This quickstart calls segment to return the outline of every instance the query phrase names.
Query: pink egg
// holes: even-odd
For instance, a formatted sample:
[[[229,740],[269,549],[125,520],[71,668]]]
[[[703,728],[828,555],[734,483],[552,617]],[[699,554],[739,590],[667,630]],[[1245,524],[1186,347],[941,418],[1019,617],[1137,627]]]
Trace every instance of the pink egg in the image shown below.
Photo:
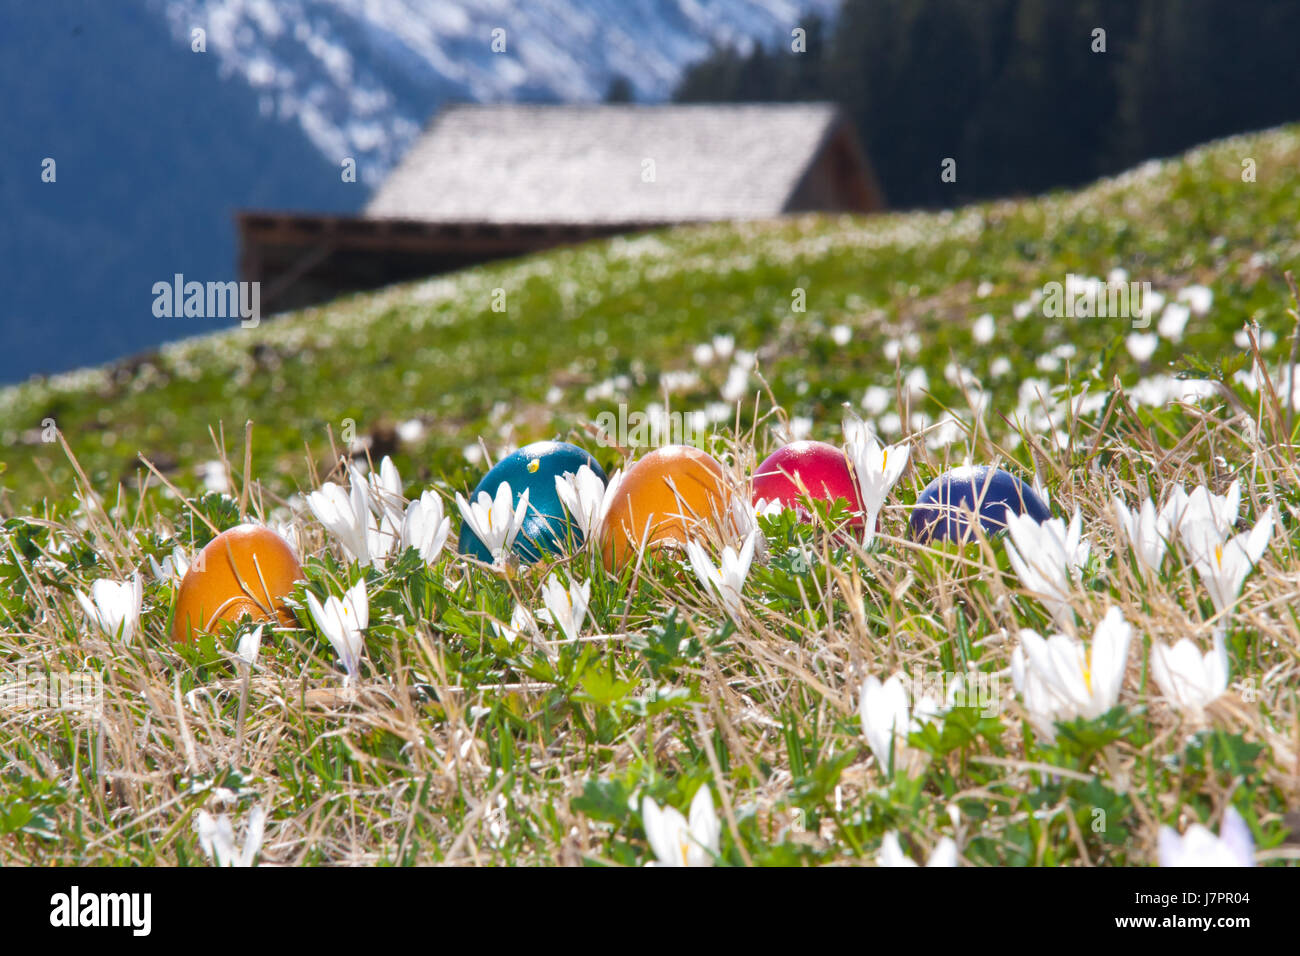
[[[843,498],[849,511],[858,514],[851,523],[852,527],[861,529],[863,509],[859,493],[844,452],[833,445],[815,441],[797,441],[775,451],[759,465],[753,477],[753,500],[778,501],[806,516],[807,510],[800,502],[804,495],[830,503]]]

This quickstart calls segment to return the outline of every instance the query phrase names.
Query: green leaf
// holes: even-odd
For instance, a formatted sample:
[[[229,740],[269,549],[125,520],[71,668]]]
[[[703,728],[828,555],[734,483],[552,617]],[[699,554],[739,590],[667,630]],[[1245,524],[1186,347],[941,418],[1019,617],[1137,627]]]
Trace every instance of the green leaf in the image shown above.
[[[583,814],[593,819],[621,825],[627,819],[631,812],[629,804],[632,794],[621,780],[602,781],[598,780],[590,780],[585,783],[582,795],[572,799],[570,806],[574,812]]]
[[[587,703],[602,707],[608,707],[623,701],[636,686],[636,682],[629,680],[619,680],[615,674],[612,663],[608,669],[593,668],[583,674],[580,682],[583,692],[574,694],[572,698],[575,702]]]

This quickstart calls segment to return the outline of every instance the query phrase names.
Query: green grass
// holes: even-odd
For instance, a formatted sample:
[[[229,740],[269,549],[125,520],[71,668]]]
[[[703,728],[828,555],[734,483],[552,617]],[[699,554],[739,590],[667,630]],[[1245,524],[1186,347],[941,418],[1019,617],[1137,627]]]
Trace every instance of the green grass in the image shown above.
[[[399,420],[423,419],[429,431],[395,458],[408,480],[471,481],[461,450],[483,438],[492,451],[570,431],[623,398],[637,408],[658,397],[661,372],[691,368],[691,349],[714,334],[733,334],[738,348],[753,351],[777,401],[793,415],[812,417],[819,436],[837,435],[841,402],[858,402],[868,384],[894,385],[894,363],[882,357],[882,342],[906,329],[920,335],[920,351],[905,364],[927,369],[936,403],[956,403],[961,395],[941,374],[951,356],[982,379],[998,410],[1014,404],[1023,377],[1066,378],[1033,370],[1036,357],[1063,343],[1077,348],[1074,367],[1132,383],[1140,371],[1115,344],[1127,323],[1103,320],[1011,320],[1012,306],[1066,273],[1102,276],[1117,265],[1166,294],[1195,281],[1214,286],[1215,307],[1208,320],[1191,323],[1182,348],[1214,359],[1245,320],[1255,319],[1283,339],[1289,332],[1281,270],[1297,256],[1300,201],[1291,174],[1300,151],[1294,127],[1231,140],[1071,195],[972,207],[952,213],[883,216],[871,219],[808,217],[773,223],[692,228],[578,247],[348,299],[261,325],[166,347],[139,367],[81,372],[0,392],[0,452],[9,469],[1,480],[9,509],[66,496],[73,473],[57,447],[41,443],[41,421],[54,419],[100,490],[138,482],[142,452],[187,489],[198,487],[188,467],[215,456],[208,429],[221,423],[236,438],[254,420],[253,470],[279,492],[305,484],[304,447],[328,462],[327,425],[338,435],[349,417],[361,436]],[[698,408],[717,399],[726,366],[702,370],[699,388],[674,395],[675,407]],[[970,339],[969,320],[987,311],[999,320],[995,348],[978,348]],[[631,384],[605,399],[585,400],[586,389],[624,375]],[[994,381],[987,371],[996,354],[1011,358],[1014,371]],[[1240,182],[1240,157],[1257,159],[1259,182]],[[1157,368],[1177,358],[1184,349],[1166,343],[1152,360]],[[839,323],[853,329],[852,341],[838,347],[826,332]],[[807,313],[791,312],[791,290],[806,289]],[[508,312],[491,312],[495,288],[506,289]],[[993,284],[987,297],[975,296],[981,281]]]
[[[1283,815],[1296,802],[1300,625],[1295,615],[1296,426],[1285,402],[1236,378],[1254,357],[1233,336],[1251,322],[1274,386],[1290,353],[1295,320],[1283,275],[1300,253],[1300,130],[1293,127],[1216,143],[1076,192],[939,213],[700,226],[582,246],[342,300],[243,330],[181,342],[139,362],[24,384],[1,392],[0,657],[8,673],[91,669],[106,676],[103,721],[47,710],[0,709],[0,862],[188,863],[205,861],[190,825],[198,809],[268,807],[264,860],[285,863],[641,863],[649,858],[638,803],[646,795],[684,810],[699,785],[712,786],[722,820],[721,859],[738,864],[871,862],[891,829],[919,852],[951,835],[969,864],[1137,864],[1153,862],[1159,825],[1214,820],[1231,803],[1248,819],[1262,861],[1298,858]],[[535,438],[564,436],[594,450],[608,470],[625,464],[617,450],[598,447],[584,428],[605,410],[662,403],[667,372],[673,409],[708,413],[739,476],[775,445],[781,421],[837,442],[844,402],[860,411],[868,388],[887,389],[887,406],[866,411],[889,439],[911,441],[913,464],[890,501],[880,548],[863,551],[786,518],[764,524],[770,557],[750,574],[741,622],[728,622],[678,560],[652,560],[634,576],[609,577],[585,549],[558,569],[593,584],[587,642],[559,647],[506,643],[487,625],[521,603],[536,610],[550,564],[497,575],[444,555],[431,570],[409,557],[366,574],[372,609],[360,689],[344,696],[332,649],[310,622],[266,636],[241,726],[234,631],[189,649],[167,641],[172,583],[151,581],[147,559],[210,537],[191,505],[220,529],[240,520],[234,502],[202,493],[199,465],[219,458],[253,513],[298,525],[309,585],[320,596],[358,579],[294,495],[333,474],[346,419],[382,449],[393,425],[419,419],[424,432],[394,451],[409,496],[471,488],[486,465],[465,455],[481,439],[492,457]],[[1019,628],[1053,630],[1039,603],[1019,589],[999,542],[963,550],[922,548],[905,537],[906,508],[931,476],[966,457],[1040,475],[1061,514],[1080,506],[1095,553],[1076,601],[1086,635],[1112,602],[1136,628],[1121,707],[1046,744],[1031,732],[1006,670]],[[1112,493],[1134,503],[1181,480],[1221,490],[1238,477],[1251,518],[1277,507],[1283,525],[1230,621],[1216,618],[1199,580],[1177,553],[1154,582],[1137,575],[1107,516]],[[914,675],[971,669],[999,682],[999,714],[954,710],[939,732],[913,738],[930,762],[915,779],[884,773],[866,747],[857,713],[859,684],[902,669]],[[1141,364],[1125,348],[1128,319],[1051,319],[1017,307],[1046,283],[1121,268],[1171,299],[1193,283],[1213,289],[1213,306]],[[1227,623],[1233,686],[1202,725],[1179,718],[1147,680],[1149,643],[1192,637],[1204,648],[1218,623]],[[142,637],[126,646],[90,631],[72,592],[136,567],[147,577]],[[732,359],[697,364],[693,350],[722,334],[758,368],[723,400]],[[1177,372],[1223,382],[1200,403],[1167,404],[1162,378]],[[996,320],[992,343],[975,343],[971,322],[986,312]],[[964,424],[941,445],[933,428],[949,410]],[[139,463],[141,453],[190,501],[179,500]],[[1241,158],[1256,159],[1258,182],[1240,182]],[[902,385],[915,368],[927,372],[926,390]],[[493,289],[506,289],[507,312],[492,312]],[[47,418],[68,443],[42,441]],[[792,290],[805,290],[807,312],[792,311]]]

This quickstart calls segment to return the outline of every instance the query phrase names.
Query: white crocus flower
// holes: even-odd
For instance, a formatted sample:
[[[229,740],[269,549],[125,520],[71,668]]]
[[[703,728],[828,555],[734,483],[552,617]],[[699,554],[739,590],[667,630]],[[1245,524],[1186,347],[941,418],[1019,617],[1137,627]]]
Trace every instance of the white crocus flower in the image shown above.
[[[364,478],[355,475],[349,492],[333,482],[325,482],[320,489],[307,495],[307,502],[314,516],[340,544],[350,559],[364,565],[368,564],[381,568],[397,537],[396,530],[386,513],[378,521],[370,507],[367,486]]]
[[[1060,698],[1037,672],[1026,668],[1024,652],[1018,646],[1012,654],[1011,669],[1014,687],[1022,696],[1030,721],[1040,734],[1051,743],[1056,737],[1055,721],[1063,707]]]
[[[623,477],[623,469],[618,469],[608,476],[602,499],[600,512],[594,524],[590,537],[595,538],[599,536],[604,526],[608,513],[616,500],[617,490],[621,484]]]
[[[90,597],[77,590],[76,596],[88,619],[108,637],[115,638],[119,636],[125,641],[129,641],[135,634],[139,626],[142,607],[142,582],[137,572],[127,582],[118,582],[105,579],[96,580],[92,585]]]
[[[722,549],[721,567],[715,566],[702,546],[693,540],[687,542],[688,558],[702,587],[733,617],[739,614],[742,606],[742,589],[750,568],[759,534],[758,530],[750,530],[739,551],[728,545]]]
[[[1170,303],[1164,308],[1157,326],[1157,332],[1162,337],[1177,342],[1181,340],[1191,315],[1191,310],[1188,306],[1177,303]]]
[[[231,821],[226,814],[220,814],[215,818],[206,811],[199,811],[195,823],[200,845],[206,855],[220,867],[252,867],[264,840],[265,809],[258,805],[250,812],[242,849],[236,845]]]
[[[556,493],[565,509],[585,540],[590,540],[597,534],[601,519],[606,509],[606,483],[585,463],[574,473],[567,472],[555,478]]]
[[[746,494],[734,494],[729,497],[728,515],[730,522],[730,530],[735,532],[739,537],[743,538],[758,528],[758,512],[755,504]]]
[[[376,556],[385,557],[399,545],[407,502],[403,494],[403,485],[399,472],[389,456],[382,459],[378,472],[363,476],[356,467],[352,467],[352,482],[354,487],[359,484],[365,492],[368,505],[377,522],[376,528],[370,539],[369,548],[372,559]],[[374,561],[375,567],[382,567],[382,561]]]
[[[1188,504],[1188,496],[1184,488],[1180,484],[1171,486],[1167,491],[1165,503],[1159,508],[1158,519],[1169,531],[1170,540],[1176,537]]]
[[[1039,474],[1035,472],[1031,486],[1033,491],[1041,498],[1044,505],[1050,505],[1050,493],[1044,482]]]
[[[172,549],[171,554],[163,559],[161,565],[150,555],[149,560],[152,573],[156,581],[179,580],[183,579],[189,567],[189,563],[183,549],[178,545]]]
[[[1223,496],[1212,493],[1205,485],[1195,488],[1190,494],[1184,493],[1180,485],[1171,494],[1171,499],[1167,506],[1176,517],[1176,522],[1179,529],[1207,521],[1220,535],[1226,537],[1237,523],[1240,514],[1241,496],[1240,482],[1235,480]]]
[[[878,865],[882,867],[918,867],[917,863],[907,856],[903,851],[896,831],[889,831],[884,836],[880,853],[878,857]],[[955,842],[950,837],[944,837],[936,844],[925,865],[928,868],[937,868],[956,867],[958,863],[958,854]]]
[[[355,464],[348,466],[353,486],[360,485],[365,491],[368,506],[378,521],[388,516],[389,523],[395,527],[399,525],[403,519],[406,502],[403,493],[403,485],[399,472],[389,456],[384,456],[377,473],[373,471],[367,476]]]
[[[509,643],[514,643],[522,632],[535,630],[536,623],[532,614],[522,604],[516,604],[513,610],[510,622],[508,626],[493,620],[489,622],[494,632]]]
[[[882,446],[863,421],[857,420],[845,421],[843,428],[847,454],[859,487],[864,513],[864,540],[867,544],[874,538],[876,523],[885,500],[901,476],[908,463],[910,451],[906,444]]]
[[[415,548],[426,565],[432,565],[442,551],[450,532],[450,517],[445,515],[441,497],[431,491],[424,491],[419,499],[413,501],[407,506],[401,525],[401,549]]]
[[[312,592],[307,591],[307,600],[310,613],[316,624],[329,640],[346,671],[344,686],[352,685],[358,676],[361,656],[364,646],[364,631],[368,625],[369,607],[365,583],[363,578],[346,592],[342,599],[332,595],[328,597],[323,606]]]
[[[1201,823],[1193,823],[1181,837],[1170,825],[1160,827],[1158,842],[1158,862],[1160,867],[1254,867],[1254,842],[1247,824],[1234,807],[1229,806],[1224,813],[1219,832],[1217,836]]]
[[[401,512],[405,503],[403,492],[403,484],[397,469],[389,456],[385,456],[381,462],[378,482],[371,478],[372,489],[377,496],[383,496],[389,501],[381,502],[385,508],[392,508],[391,502],[395,499],[397,512]]]
[[[266,520],[266,526],[283,539],[300,562],[304,549],[303,534],[299,516],[306,508],[306,496],[295,493],[289,496],[284,509],[278,509]]]
[[[229,478],[226,466],[223,462],[216,460],[212,460],[201,463],[196,469],[197,473],[201,475],[205,491],[220,494],[227,494],[230,489]]]
[[[924,722],[941,719],[939,706],[931,697],[923,696],[910,703],[903,675],[900,671],[883,682],[874,676],[869,676],[862,685],[860,692],[860,717],[863,731],[871,750],[882,768],[889,768],[892,748],[893,768],[910,773],[916,769],[921,755],[907,745],[907,736],[921,729]]]
[[[500,563],[512,548],[526,517],[528,506],[529,490],[524,491],[515,507],[512,490],[508,482],[502,482],[498,487],[495,500],[485,491],[480,492],[474,502],[468,502],[458,493],[456,497],[457,506],[463,519],[471,530],[492,556],[494,563]]]
[[[1055,722],[1080,718],[1096,719],[1117,705],[1125,673],[1132,631],[1119,608],[1112,606],[1095,629],[1090,646],[1065,634],[1055,634],[1045,639],[1033,630],[1023,629],[1020,633],[1020,644],[1013,652],[1011,662],[1013,685],[1023,696],[1031,721],[1045,738],[1055,741]]]
[[[353,497],[340,486],[332,482],[325,482],[320,489],[307,495],[307,503],[314,516],[341,545],[352,559],[364,563],[368,563],[368,551],[366,537],[366,518],[374,519],[367,506],[361,514],[353,506]]]
[[[728,514],[729,518],[729,531],[733,532],[741,541],[743,547],[745,537],[755,534],[754,556],[759,556],[767,554],[767,540],[759,529],[759,517],[758,504],[765,504],[761,498],[756,504],[747,494],[738,493],[729,496]],[[779,506],[774,513],[779,513]]]
[[[397,548],[401,539],[401,529],[404,518],[400,512],[395,520],[387,511],[373,529],[368,529],[368,547],[373,567],[383,570],[387,556]]]
[[[711,867],[719,853],[720,824],[714,808],[711,789],[706,785],[700,787],[692,801],[689,811],[689,820],[671,806],[659,807],[649,796],[642,800],[642,818],[648,841],[657,859],[653,865],[679,867]]]
[[[1179,292],[1176,298],[1180,302],[1186,302],[1193,314],[1200,315],[1208,313],[1213,301],[1213,292],[1210,288],[1200,284],[1194,284],[1186,287]]]
[[[1273,533],[1274,515],[1269,511],[1253,528],[1225,540],[1219,528],[1208,519],[1186,523],[1180,533],[1180,542],[1206,588],[1217,611],[1222,612],[1231,608],[1239,598],[1246,578],[1268,548]]]
[[[1159,642],[1153,642],[1151,649],[1151,673],[1158,687],[1176,709],[1197,714],[1228,690],[1229,666],[1223,632],[1215,631],[1213,650],[1202,655],[1198,647],[1189,639],[1181,639],[1171,647]]]
[[[247,632],[240,637],[237,647],[237,653],[241,660],[251,667],[256,661],[259,654],[262,641],[264,624],[258,624],[257,627]]]
[[[1126,347],[1132,357],[1139,362],[1147,362],[1153,355],[1160,342],[1159,336],[1154,333],[1133,332],[1128,335],[1125,340]]]
[[[575,583],[566,589],[556,574],[551,573],[543,588],[544,610],[537,616],[560,629],[567,640],[572,641],[579,637],[586,618],[589,603],[591,582],[589,580],[579,585]]]
[[[1072,626],[1075,614],[1068,601],[1075,581],[1088,557],[1091,547],[1081,533],[1081,515],[1077,507],[1068,528],[1062,518],[1052,518],[1040,523],[1028,515],[1016,514],[1008,509],[1006,513],[1008,536],[1005,547],[1011,564],[1024,588],[1037,596],[1062,627]]]
[[[1128,540],[1139,565],[1154,573],[1159,571],[1171,535],[1169,522],[1164,513],[1158,513],[1150,498],[1144,498],[1137,512],[1131,512],[1121,498],[1115,496],[1111,503],[1113,511]]]

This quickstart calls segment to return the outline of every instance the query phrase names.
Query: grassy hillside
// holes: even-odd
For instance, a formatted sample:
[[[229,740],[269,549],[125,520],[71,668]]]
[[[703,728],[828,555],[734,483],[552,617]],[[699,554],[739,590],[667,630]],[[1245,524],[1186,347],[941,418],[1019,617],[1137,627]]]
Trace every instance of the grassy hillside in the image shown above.
[[[1300,129],[1288,128],[1224,141],[1071,193],[932,214],[826,218],[680,229],[559,251],[347,299],[245,329],[176,343],[138,361],[0,390],[0,515],[9,516],[0,550],[0,658],[7,666],[104,672],[107,709],[95,725],[54,713],[0,712],[0,861],[193,862],[203,859],[190,824],[200,809],[269,810],[264,859],[280,862],[642,862],[649,858],[639,797],[684,808],[702,783],[717,796],[727,863],[873,861],[892,830],[920,852],[951,836],[967,863],[1152,863],[1160,824],[1217,823],[1229,803],[1245,815],[1262,860],[1297,859],[1285,810],[1294,805],[1300,625],[1291,609],[1300,561],[1292,542],[1297,496],[1293,419],[1282,382],[1296,324],[1283,272],[1300,260]],[[878,547],[847,546],[784,518],[763,523],[769,553],[749,577],[743,613],[730,621],[678,562],[651,562],[635,576],[608,577],[587,549],[571,560],[499,574],[444,555],[429,569],[410,555],[381,571],[349,567],[297,496],[333,476],[348,424],[375,456],[391,450],[410,496],[470,488],[491,458],[535,438],[562,436],[591,448],[608,470],[626,465],[619,451],[593,442],[586,426],[619,404],[686,411],[720,433],[719,452],[740,476],[787,434],[838,440],[846,402],[890,441],[909,443],[913,463],[892,497]],[[939,468],[970,458],[1038,476],[1061,515],[1080,507],[1093,552],[1074,600],[1084,638],[1113,603],[1136,630],[1121,707],[1050,742],[1031,730],[1008,668],[1020,627],[1051,633],[1052,619],[1011,573],[1000,541],[963,550],[921,548],[905,538],[907,507]],[[152,580],[147,560],[200,544],[237,520],[241,507],[293,528],[318,597],[365,579],[372,608],[360,688],[343,695],[333,651],[309,618],[268,635],[251,676],[235,662],[236,629],[192,649],[166,640],[174,582]],[[1158,577],[1141,575],[1109,516],[1110,496],[1163,498],[1177,481],[1222,491],[1239,478],[1250,524],[1275,508],[1280,529],[1232,615],[1216,613],[1189,561],[1173,553]],[[1001,687],[997,717],[958,707],[937,734],[912,741],[931,758],[919,777],[886,774],[865,744],[857,713],[861,681],[900,670],[984,673]],[[1147,678],[1150,643],[1190,637],[1206,650],[1216,629],[1227,628],[1233,687],[1200,722],[1166,707]],[[1036,294],[1071,275],[1106,279],[1116,269],[1160,294],[1144,333],[1128,318],[1047,318]],[[593,587],[585,641],[506,642],[491,629],[519,604],[541,607],[540,585],[553,570]],[[119,644],[90,628],[73,592],[137,569],[146,577],[141,637]],[[203,496],[205,480],[241,501]],[[1245,157],[1254,159],[1257,181],[1241,181]],[[142,453],[177,491],[148,475]]]
[[[57,447],[41,444],[41,421],[53,417],[101,493],[138,480],[138,452],[151,458],[183,488],[198,487],[187,468],[215,456],[207,428],[223,423],[228,435],[255,421],[254,471],[267,484],[286,491],[305,482],[304,445],[327,460],[326,428],[353,418],[359,435],[418,418],[428,429],[395,459],[409,480],[468,479],[462,449],[482,438],[492,452],[525,440],[566,432],[623,399],[639,408],[656,399],[664,372],[695,371],[700,381],[673,394],[673,407],[696,410],[718,400],[728,363],[696,367],[691,350],[718,334],[734,335],[736,349],[754,352],[777,401],[792,415],[812,418],[815,436],[837,434],[841,402],[859,403],[870,384],[893,388],[896,368],[884,345],[914,332],[920,342],[901,364],[926,370],[933,399],[915,407],[933,416],[961,400],[960,389],[942,375],[950,359],[970,370],[991,395],[994,414],[1014,408],[1026,377],[1062,383],[1068,367],[1133,384],[1144,371],[1116,343],[1131,329],[1121,320],[1046,320],[1036,311],[1017,321],[1012,310],[1048,281],[1064,282],[1067,273],[1104,277],[1116,266],[1170,297],[1192,282],[1210,285],[1216,298],[1210,315],[1191,320],[1182,343],[1163,342],[1149,364],[1160,371],[1186,352],[1216,357],[1244,321],[1255,319],[1280,342],[1289,332],[1281,270],[1295,260],[1300,202],[1293,175],[1300,148],[1296,129],[1220,142],[1175,161],[1150,165],[1078,193],[974,207],[953,213],[791,221],[688,229],[585,246],[347,299],[244,330],[174,344],[134,365],[87,371],[0,392],[0,442],[7,507],[66,496],[73,473]],[[997,334],[987,347],[972,342],[971,322],[985,312],[995,317]],[[1074,356],[1046,372],[1034,362],[1062,346]],[[1241,183],[1241,158],[1256,159],[1258,182]],[[989,366],[998,355],[1011,359],[1013,371],[995,378]],[[794,288],[806,289],[807,313],[791,311]],[[493,289],[505,289],[507,312],[492,312]],[[841,346],[828,331],[839,324],[852,333]]]

